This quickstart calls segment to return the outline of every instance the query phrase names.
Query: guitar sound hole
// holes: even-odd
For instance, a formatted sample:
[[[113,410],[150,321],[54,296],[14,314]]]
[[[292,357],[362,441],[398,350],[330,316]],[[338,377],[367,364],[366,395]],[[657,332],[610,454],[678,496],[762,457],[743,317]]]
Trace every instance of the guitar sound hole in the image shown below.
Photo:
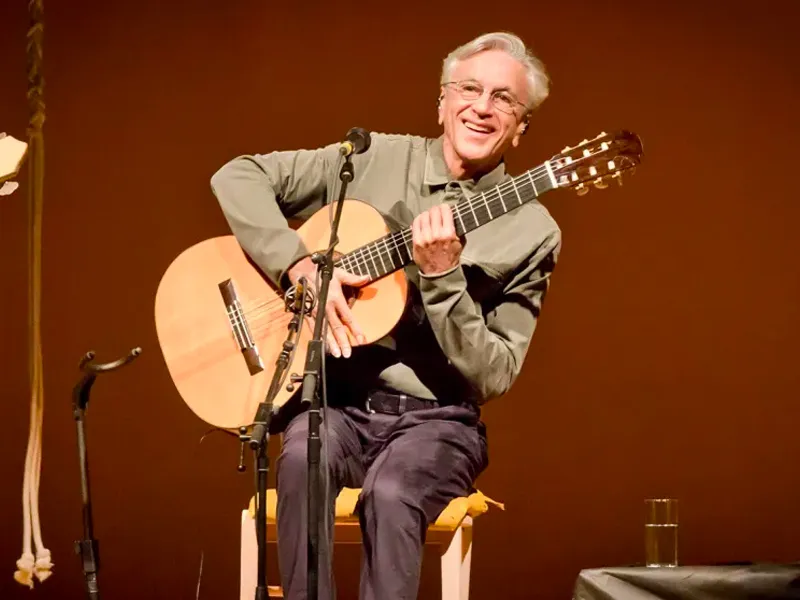
[[[358,288],[350,286],[343,286],[343,293],[347,302],[348,306],[352,307],[356,300],[361,297],[363,291]]]

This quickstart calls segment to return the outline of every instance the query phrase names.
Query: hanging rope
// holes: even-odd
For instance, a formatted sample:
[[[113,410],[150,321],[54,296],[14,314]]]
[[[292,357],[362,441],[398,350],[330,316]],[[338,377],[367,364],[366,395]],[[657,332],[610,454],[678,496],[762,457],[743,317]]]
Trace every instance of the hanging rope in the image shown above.
[[[42,0],[29,0],[30,25],[27,35],[28,97],[30,116],[28,128],[29,148],[28,222],[29,226],[28,268],[29,288],[29,372],[31,391],[30,431],[25,464],[22,500],[24,520],[23,549],[14,577],[16,581],[31,588],[34,584],[34,577],[42,582],[50,576],[52,565],[50,552],[43,544],[39,519],[38,502],[41,462],[43,411],[43,374],[40,319],[41,309],[41,249],[44,176],[44,146],[42,129],[45,119],[45,107],[43,97],[44,82],[42,72],[43,11]],[[36,548],[35,557],[32,551],[32,540]]]

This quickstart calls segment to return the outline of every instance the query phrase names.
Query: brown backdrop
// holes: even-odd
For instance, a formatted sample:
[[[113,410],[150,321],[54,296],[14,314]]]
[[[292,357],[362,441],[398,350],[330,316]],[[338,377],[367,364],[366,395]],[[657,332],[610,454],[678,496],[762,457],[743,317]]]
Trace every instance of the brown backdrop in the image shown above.
[[[797,343],[800,339],[796,175],[798,56],[792,2],[732,3],[720,13],[715,2],[634,3],[604,2],[406,3],[394,6],[298,3],[294,9],[254,2],[47,2],[45,35],[47,176],[44,227],[43,322],[46,400],[41,508],[45,544],[54,552],[55,576],[35,591],[42,598],[82,598],[81,570],[71,543],[81,535],[78,467],[70,395],[80,355],[92,348],[106,361],[139,344],[145,351],[135,364],[97,383],[88,424],[97,536],[102,546],[101,590],[107,598],[194,598],[202,553],[201,599],[237,596],[239,514],[253,491],[252,473],[237,474],[238,446],[219,433],[198,442],[206,428],[179,399],[162,362],[154,330],[153,301],[159,278],[179,251],[206,237],[228,232],[208,185],[213,171],[236,154],[319,145],[340,139],[350,127],[438,135],[435,110],[440,60],[456,45],[486,30],[511,29],[533,44],[552,72],[553,91],[509,165],[516,173],[599,131],[626,126],[645,139],[646,162],[624,187],[585,196],[559,192],[544,199],[564,230],[564,253],[523,375],[512,393],[487,408],[492,463],[478,485],[508,506],[478,521],[473,573],[473,596],[516,598],[567,598],[579,569],[642,560],[642,499],[656,495],[676,496],[682,503],[680,559],[684,564],[740,560],[785,561],[800,559]],[[4,446],[1,495],[0,597],[29,597],[11,578],[22,545],[20,495],[28,422],[26,350],[26,205],[24,188],[0,202]],[[22,138],[26,125],[25,1],[0,7],[0,129]],[[342,598],[354,595],[358,556],[356,549],[336,554]],[[423,597],[438,597],[438,566],[431,556],[424,566]],[[338,66],[346,52],[350,69]]]

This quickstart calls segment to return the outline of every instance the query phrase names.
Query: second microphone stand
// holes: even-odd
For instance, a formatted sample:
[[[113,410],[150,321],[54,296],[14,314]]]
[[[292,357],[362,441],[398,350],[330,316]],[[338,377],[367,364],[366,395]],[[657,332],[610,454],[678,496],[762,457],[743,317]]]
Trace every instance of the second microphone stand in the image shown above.
[[[320,486],[320,452],[321,448],[320,431],[321,416],[320,399],[317,389],[320,377],[324,351],[322,342],[324,313],[334,268],[334,250],[338,242],[338,230],[348,182],[353,181],[354,173],[350,155],[346,152],[339,174],[341,184],[334,218],[331,227],[330,243],[325,253],[316,253],[312,258],[320,273],[321,283],[317,298],[318,316],[315,320],[313,337],[309,342],[302,388],[302,404],[309,404],[308,417],[308,482],[307,505],[308,514],[307,523],[307,593],[310,600],[318,599],[319,574]]]
[[[90,490],[89,464],[85,428],[85,414],[88,408],[91,389],[98,375],[104,373],[116,370],[128,364],[141,354],[141,348],[135,347],[127,356],[111,362],[98,364],[94,362],[95,355],[93,351],[88,351],[80,361],[79,368],[84,374],[73,390],[73,416],[76,422],[81,482],[83,529],[83,539],[75,542],[75,551],[80,557],[83,570],[86,596],[89,600],[99,600],[100,596],[98,581],[100,559],[98,542],[94,537],[92,504]]]

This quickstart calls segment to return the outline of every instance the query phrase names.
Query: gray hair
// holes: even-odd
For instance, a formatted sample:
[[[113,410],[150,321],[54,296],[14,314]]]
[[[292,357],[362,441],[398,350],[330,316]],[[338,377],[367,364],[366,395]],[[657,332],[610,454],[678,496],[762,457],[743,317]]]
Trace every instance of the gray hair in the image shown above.
[[[461,46],[452,51],[444,60],[441,79],[441,84],[448,82],[453,68],[459,62],[484,51],[493,50],[502,50],[522,64],[526,70],[528,85],[528,110],[532,110],[539,106],[549,95],[549,78],[544,65],[525,45],[519,37],[511,33],[502,32],[484,34]]]

